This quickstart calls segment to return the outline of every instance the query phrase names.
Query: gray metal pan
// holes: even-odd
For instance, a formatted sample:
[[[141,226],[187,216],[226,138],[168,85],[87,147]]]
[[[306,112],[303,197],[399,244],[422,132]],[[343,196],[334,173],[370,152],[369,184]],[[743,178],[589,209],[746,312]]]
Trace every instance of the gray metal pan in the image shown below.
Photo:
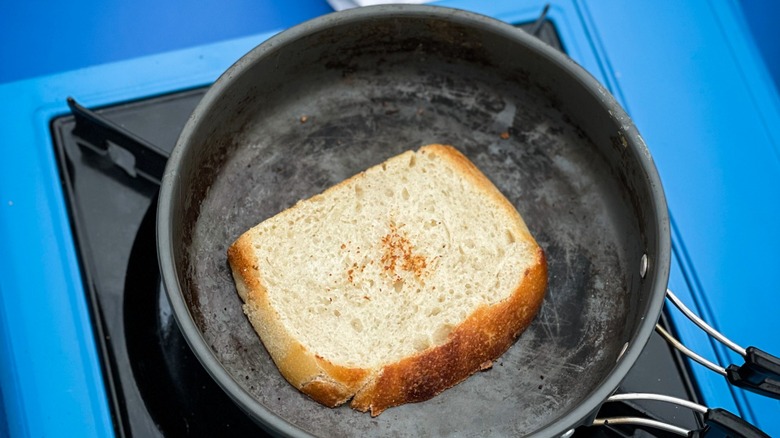
[[[204,367],[246,413],[273,433],[302,436],[559,435],[591,421],[600,405],[616,388],[642,351],[660,314],[669,270],[670,238],[665,199],[652,159],[631,121],[607,91],[571,60],[507,24],[466,12],[430,6],[382,6],[328,15],[286,31],[246,54],[214,84],[190,118],[167,165],[158,204],[158,252],[164,284],[182,332]],[[471,159],[517,207],[549,258],[549,288],[543,307],[533,324],[494,366],[426,402],[393,408],[375,418],[344,407],[331,410],[312,401],[285,382],[242,312],[226,260],[226,248],[246,229],[301,200],[393,155],[430,143],[451,143]]]

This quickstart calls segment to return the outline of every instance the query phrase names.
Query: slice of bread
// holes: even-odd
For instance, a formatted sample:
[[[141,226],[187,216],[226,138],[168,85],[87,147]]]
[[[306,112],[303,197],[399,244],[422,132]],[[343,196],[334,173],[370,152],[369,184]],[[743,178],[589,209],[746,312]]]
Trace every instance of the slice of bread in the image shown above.
[[[390,406],[427,400],[479,370],[489,368],[529,324],[540,308],[547,282],[546,259],[516,209],[468,159],[451,146],[429,145],[394,157],[284,211],[247,231],[228,249],[228,257],[245,312],[280,371],[291,384],[318,402],[333,408],[351,399],[351,407],[375,416]]]

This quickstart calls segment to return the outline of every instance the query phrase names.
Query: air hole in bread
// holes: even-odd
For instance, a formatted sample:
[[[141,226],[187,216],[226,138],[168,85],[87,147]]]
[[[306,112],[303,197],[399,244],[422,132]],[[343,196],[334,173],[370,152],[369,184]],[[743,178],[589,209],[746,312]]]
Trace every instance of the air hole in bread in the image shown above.
[[[407,188],[404,187],[402,191],[402,199],[406,201],[407,200],[409,200],[410,196],[409,192],[408,192]]]
[[[416,351],[423,351],[430,347],[430,341],[428,337],[423,335],[419,335],[414,338],[413,345]]]
[[[337,309],[334,309],[333,311],[333,315],[337,317],[340,317],[341,316],[341,312]]]
[[[435,316],[441,313],[442,309],[439,307],[435,307],[431,309],[428,314],[430,316]]]
[[[355,195],[358,199],[362,198],[364,192],[363,191],[362,187],[359,185],[355,185],[354,191],[355,189]]]
[[[506,236],[508,243],[515,243],[516,241],[516,239],[513,233],[509,230],[506,231]]]
[[[444,324],[437,328],[434,332],[432,337],[435,344],[440,344],[444,343],[447,339],[453,328],[453,324]]]
[[[350,324],[352,328],[353,328],[355,332],[359,333],[363,331],[363,326],[362,322],[359,319],[355,318],[353,319],[352,319]]]
[[[391,198],[394,197],[394,192],[391,188],[387,188],[384,193],[386,194],[384,195]]]
[[[403,279],[396,279],[393,284],[393,289],[394,287],[395,291],[399,293],[402,292],[404,286],[404,282]]]
[[[413,154],[412,154],[409,161],[409,168],[413,168],[416,164],[416,156]]]

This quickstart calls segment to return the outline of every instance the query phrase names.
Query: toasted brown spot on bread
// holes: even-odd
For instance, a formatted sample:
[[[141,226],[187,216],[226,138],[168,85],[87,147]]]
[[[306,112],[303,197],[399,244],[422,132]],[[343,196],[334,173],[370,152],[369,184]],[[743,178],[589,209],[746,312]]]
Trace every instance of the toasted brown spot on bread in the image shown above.
[[[414,274],[417,278],[421,278],[427,265],[426,259],[422,255],[414,253],[414,247],[405,234],[402,233],[395,224],[390,223],[390,232],[382,237],[381,242],[383,250],[381,261],[383,269],[386,273],[392,276],[398,276],[398,269]]]

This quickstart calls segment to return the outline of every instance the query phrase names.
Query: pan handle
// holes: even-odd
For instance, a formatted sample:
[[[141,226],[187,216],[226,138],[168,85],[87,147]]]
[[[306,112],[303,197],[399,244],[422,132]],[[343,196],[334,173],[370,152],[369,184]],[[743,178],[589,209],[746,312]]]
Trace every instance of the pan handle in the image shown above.
[[[627,393],[623,394],[616,394],[608,398],[606,402],[613,402],[629,400],[652,400],[671,403],[688,408],[703,414],[704,424],[700,429],[690,431],[667,423],[640,417],[626,417],[598,418],[594,420],[592,426],[604,426],[622,424],[629,424],[652,427],[683,436],[702,438],[719,438],[733,436],[749,438],[770,438],[764,432],[728,411],[719,408],[711,409],[690,401],[665,395],[648,393]]]
[[[755,347],[743,348],[730,340],[709,325],[685,306],[671,290],[667,289],[666,293],[667,297],[684,315],[705,332],[743,357],[746,362],[740,366],[732,364],[724,368],[700,356],[686,347],[660,326],[656,324],[656,329],[670,344],[695,361],[722,375],[733,385],[770,398],[780,399],[780,359]]]

